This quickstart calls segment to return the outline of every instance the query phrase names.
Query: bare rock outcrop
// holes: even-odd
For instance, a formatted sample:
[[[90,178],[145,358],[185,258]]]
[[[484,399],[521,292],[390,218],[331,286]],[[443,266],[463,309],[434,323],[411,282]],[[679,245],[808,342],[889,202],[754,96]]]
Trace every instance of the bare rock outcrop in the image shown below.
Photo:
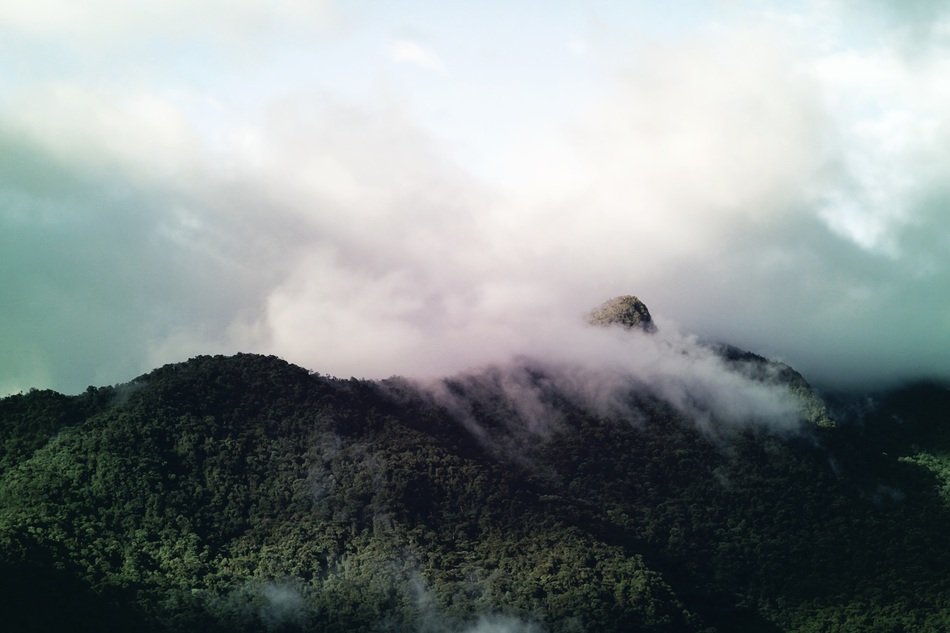
[[[657,329],[647,307],[638,297],[631,295],[623,295],[611,299],[602,304],[588,315],[588,321],[591,325],[606,326],[618,325],[626,329],[639,329],[648,333],[655,333]]]

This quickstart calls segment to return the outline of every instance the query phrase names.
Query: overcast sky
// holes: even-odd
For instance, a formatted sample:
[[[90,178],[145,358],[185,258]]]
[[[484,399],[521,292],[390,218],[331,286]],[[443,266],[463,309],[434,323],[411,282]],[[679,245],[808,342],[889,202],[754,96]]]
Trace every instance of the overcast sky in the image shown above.
[[[147,0],[0,0],[0,394],[37,386],[75,393],[90,385],[121,383],[160,364],[206,353],[271,352],[313,370],[341,376],[438,375],[563,343],[585,311],[615,294],[638,294],[664,326],[737,345],[789,362],[819,385],[842,386],[950,373],[950,7],[947,2],[863,0],[641,2],[589,1]]]

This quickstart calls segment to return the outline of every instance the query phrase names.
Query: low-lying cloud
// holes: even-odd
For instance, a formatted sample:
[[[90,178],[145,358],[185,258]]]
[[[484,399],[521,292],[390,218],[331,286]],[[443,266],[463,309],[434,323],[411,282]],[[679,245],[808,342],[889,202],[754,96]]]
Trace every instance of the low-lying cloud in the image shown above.
[[[641,397],[659,398],[706,433],[715,436],[754,426],[781,433],[796,432],[809,420],[810,395],[780,375],[782,366],[751,360],[729,362],[720,351],[679,333],[668,323],[656,334],[612,328],[578,326],[558,332],[557,340],[534,340],[534,354],[437,381],[418,383],[421,389],[489,446],[511,435],[516,442],[527,436],[544,437],[567,428],[569,411],[559,399],[566,398],[572,408],[620,423],[638,424],[641,420]],[[503,429],[490,428],[500,420],[488,420],[491,415],[500,416]]]

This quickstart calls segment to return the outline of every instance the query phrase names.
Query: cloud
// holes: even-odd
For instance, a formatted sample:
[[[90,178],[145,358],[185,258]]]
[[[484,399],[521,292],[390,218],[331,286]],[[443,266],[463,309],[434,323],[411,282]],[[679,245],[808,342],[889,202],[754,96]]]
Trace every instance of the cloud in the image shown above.
[[[256,314],[261,294],[281,277],[278,253],[286,254],[295,244],[293,217],[256,218],[259,191],[241,196],[241,185],[210,169],[208,160],[173,106],[146,100],[111,102],[75,89],[55,91],[55,97],[39,108],[59,107],[54,126],[43,126],[30,116],[7,122],[0,134],[4,167],[0,170],[0,217],[4,257],[3,284],[10,292],[1,335],[6,358],[2,379],[79,390],[89,383],[115,382],[134,375],[156,359],[155,350],[168,347],[173,340],[189,340],[188,350],[235,349],[228,332]],[[267,267],[258,266],[263,259],[274,262]]]
[[[468,628],[464,629],[463,633],[542,633],[543,629],[537,625],[529,623],[513,618],[502,616],[481,616],[478,621]]]
[[[574,38],[569,41],[567,45],[572,54],[580,56],[588,55],[589,51],[589,44],[584,39],[578,38]]]
[[[631,290],[647,298],[648,304],[710,338],[728,340],[787,360],[820,383],[839,386],[933,373],[948,375],[950,357],[934,350],[946,348],[948,330],[924,325],[925,314],[945,324],[949,306],[933,292],[948,279],[947,261],[937,245],[947,243],[947,229],[934,215],[934,206],[947,199],[937,173],[948,165],[944,142],[947,98],[942,69],[946,56],[914,61],[886,52],[815,54],[804,58],[786,34],[745,28],[737,33],[726,31],[670,49],[643,50],[610,99],[575,126],[573,136],[560,151],[582,157],[561,161],[568,169],[547,174],[547,181],[575,183],[559,205],[542,204],[526,228],[541,228],[533,240],[560,242],[564,266],[550,256],[553,273],[564,286],[584,276],[606,296]],[[554,164],[549,146],[543,156],[528,151],[514,163],[539,165],[538,183]],[[849,56],[862,73],[846,73],[839,65]]]
[[[263,97],[251,107],[221,98],[212,86],[93,82],[65,76],[7,92],[0,103],[0,236],[5,309],[0,318],[0,385],[37,385],[77,391],[89,384],[126,380],[156,364],[208,352],[258,351],[278,354],[320,372],[375,377],[402,374],[433,377],[569,344],[580,315],[610,296],[631,292],[685,330],[782,358],[814,381],[836,386],[950,372],[950,230],[946,221],[950,55],[938,37],[914,56],[889,43],[879,46],[841,40],[841,22],[825,23],[805,13],[799,20],[821,32],[781,28],[787,22],[754,18],[691,32],[688,38],[631,42],[609,84],[538,143],[529,142],[497,157],[507,176],[500,182],[484,180],[466,168],[463,151],[435,136],[404,102],[382,89],[365,101],[306,90]],[[42,11],[80,10],[52,2],[0,10],[3,27],[50,41],[63,26]],[[162,33],[188,12],[179,2],[159,10],[154,29],[130,9],[99,1],[89,15],[101,17],[113,9],[129,37]],[[407,63],[441,65],[414,41],[398,40],[391,53]],[[227,21],[265,21],[258,3],[241,3],[219,28],[238,36],[243,28]],[[266,19],[291,21],[304,4],[284,3]],[[77,18],[76,33],[92,34],[98,28],[86,14]]]
[[[269,631],[296,630],[305,629],[314,620],[317,611],[310,594],[311,588],[298,579],[291,578],[276,580],[255,580],[246,582],[223,595],[206,595],[204,607],[220,622],[234,628],[253,626],[260,630]]]
[[[808,402],[787,383],[778,378],[778,368],[759,365],[730,364],[714,349],[676,331],[674,324],[662,322],[659,332],[654,334],[611,328],[590,327],[579,320],[572,323],[565,320],[551,338],[537,337],[521,342],[529,351],[515,359],[445,379],[416,383],[419,389],[449,411],[480,440],[504,450],[510,438],[519,455],[536,438],[564,430],[566,410],[562,398],[585,413],[634,424],[640,422],[641,406],[637,399],[646,396],[659,398],[711,436],[725,435],[734,430],[752,426],[767,427],[778,433],[798,433],[807,417]],[[502,413],[499,420],[490,420],[485,411],[486,402]]]
[[[885,50],[863,55],[852,52],[831,55],[817,64],[817,73],[835,106],[837,141],[845,149],[837,158],[838,180],[829,187],[820,214],[832,230],[863,248],[897,259],[910,256],[916,245],[907,241],[905,231],[918,222],[921,202],[941,186],[940,167],[948,163],[947,141],[950,137],[950,122],[941,107],[950,101],[950,84],[944,79],[950,71],[950,57],[940,57],[921,63],[911,63],[893,51]]]
[[[444,61],[436,54],[416,41],[401,39],[392,42],[390,48],[390,55],[393,61],[400,63],[405,63],[414,65],[441,73],[445,73],[446,67]]]
[[[228,39],[254,36],[292,24],[320,28],[334,19],[334,5],[328,0],[278,0],[274,2],[262,2],[258,0],[207,0],[198,4],[181,0],[146,0],[133,5],[119,0],[89,0],[80,4],[63,0],[38,0],[30,3],[6,2],[0,5],[0,28],[38,38],[52,38],[73,46],[88,46],[94,41],[101,43],[127,43],[141,37],[186,38],[211,35]]]
[[[830,4],[832,10],[836,12],[838,19],[868,23],[881,35],[892,42],[900,45],[907,51],[919,51],[945,37],[950,13],[950,3],[945,0],[907,0],[900,2],[889,0],[873,0],[869,2],[859,2],[855,0],[839,0]]]
[[[416,612],[412,625],[418,633],[544,633],[545,629],[535,623],[499,613],[480,613],[474,621],[461,622],[445,613],[437,606],[436,596],[428,589],[422,576],[417,570],[410,570],[407,589],[415,606]]]

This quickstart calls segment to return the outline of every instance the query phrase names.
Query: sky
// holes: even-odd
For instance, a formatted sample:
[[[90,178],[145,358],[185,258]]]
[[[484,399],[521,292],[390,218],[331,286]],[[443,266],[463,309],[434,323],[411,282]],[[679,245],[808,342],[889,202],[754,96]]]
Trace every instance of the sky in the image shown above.
[[[121,383],[162,364],[202,354],[271,353],[320,373],[346,377],[438,376],[560,346],[577,334],[585,312],[613,295],[637,294],[662,327],[732,344],[787,362],[821,387],[844,388],[950,374],[950,2],[863,0],[620,2],[613,0],[564,1],[172,0],[0,0],[0,394],[36,387],[75,393],[88,386]]]

